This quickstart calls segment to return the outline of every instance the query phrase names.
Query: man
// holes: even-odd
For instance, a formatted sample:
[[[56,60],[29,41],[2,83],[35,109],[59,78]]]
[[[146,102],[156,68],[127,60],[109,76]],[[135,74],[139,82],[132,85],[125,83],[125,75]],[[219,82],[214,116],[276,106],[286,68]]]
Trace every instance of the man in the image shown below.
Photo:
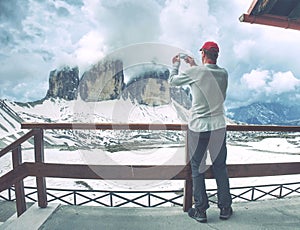
[[[192,93],[192,100],[191,117],[188,126],[188,146],[191,162],[193,186],[193,194],[195,203],[195,207],[188,210],[188,215],[192,218],[200,222],[207,222],[207,218],[206,211],[209,207],[208,197],[206,192],[205,179],[205,172],[208,167],[206,163],[206,156],[209,153],[212,164],[213,173],[217,183],[218,205],[220,209],[220,219],[224,220],[229,219],[233,212],[231,207],[232,201],[230,190],[226,164],[227,151],[226,144],[226,124],[224,114],[224,103],[228,82],[228,73],[224,68],[220,68],[217,64],[217,60],[219,52],[219,47],[215,42],[207,41],[200,49],[203,65],[197,66],[193,58],[185,55],[184,59],[191,67],[183,73],[179,74],[180,58],[180,54],[172,58],[173,68],[168,82],[173,86],[189,85]]]

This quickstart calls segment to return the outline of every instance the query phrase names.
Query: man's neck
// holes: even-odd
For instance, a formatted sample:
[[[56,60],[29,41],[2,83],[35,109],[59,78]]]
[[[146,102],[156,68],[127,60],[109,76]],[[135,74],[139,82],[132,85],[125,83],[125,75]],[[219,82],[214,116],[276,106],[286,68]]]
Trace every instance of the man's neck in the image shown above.
[[[204,60],[204,63],[202,64],[216,64],[216,62],[211,60],[212,59],[208,59]]]

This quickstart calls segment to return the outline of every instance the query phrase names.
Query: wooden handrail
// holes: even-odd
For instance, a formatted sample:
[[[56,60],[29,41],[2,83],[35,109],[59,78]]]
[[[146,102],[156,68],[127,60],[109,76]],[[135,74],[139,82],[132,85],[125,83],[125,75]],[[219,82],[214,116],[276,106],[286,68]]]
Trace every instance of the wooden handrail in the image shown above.
[[[24,163],[18,166],[14,169],[8,172],[2,176],[0,178],[0,192],[1,192],[11,187],[17,182],[21,180],[22,180],[28,176],[27,166]]]
[[[186,124],[144,124],[140,123],[138,124],[134,123],[130,124],[130,123],[126,124],[118,123],[22,123],[21,126],[22,129],[45,129],[43,130],[50,129],[68,129],[73,130],[71,129],[100,130],[175,130],[180,131],[180,130],[184,131],[188,129]]]
[[[158,124],[160,123],[155,124],[131,123],[126,124],[118,123],[22,123],[21,126],[22,129],[45,129],[43,130],[50,129],[72,129],[101,130],[172,130],[185,131],[189,128],[187,124]],[[227,125],[227,131],[263,131],[286,132],[300,132],[300,126],[287,126],[265,125]]]
[[[189,167],[185,165],[97,165],[67,164],[43,163],[24,163],[27,169],[27,176],[36,176],[62,178],[91,179],[116,180],[183,180],[191,178],[191,172]],[[300,174],[300,162],[287,162],[283,163],[274,163],[240,164],[227,164],[229,178],[251,177],[268,176],[285,175]],[[214,176],[210,166],[206,172],[206,179],[212,179]]]
[[[249,132],[247,131],[252,131],[263,132],[261,131],[268,132],[300,132],[300,126],[286,126],[268,125],[227,125],[227,131],[244,131]]]
[[[14,142],[4,148],[0,151],[0,157],[1,157],[10,151],[14,150],[16,148],[26,141],[30,138],[34,136],[36,132],[36,130],[32,130],[30,131],[18,139]]]
[[[43,163],[25,163],[28,171],[28,176],[34,176],[62,178],[90,179],[117,180],[183,180],[190,177],[190,169],[185,165],[101,165],[67,164]]]

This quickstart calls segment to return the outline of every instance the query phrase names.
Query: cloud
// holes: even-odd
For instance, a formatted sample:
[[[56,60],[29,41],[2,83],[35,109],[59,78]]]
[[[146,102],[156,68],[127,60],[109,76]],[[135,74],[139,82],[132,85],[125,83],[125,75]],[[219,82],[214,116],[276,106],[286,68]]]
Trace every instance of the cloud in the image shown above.
[[[263,90],[267,87],[268,83],[267,83],[271,77],[269,71],[265,70],[253,70],[249,73],[247,73],[243,75],[241,79],[241,83],[247,87],[248,89],[258,91]]]
[[[269,84],[270,90],[277,94],[279,94],[287,92],[294,92],[298,89],[299,91],[300,87],[300,80],[295,77],[291,71],[287,71],[289,72],[279,72],[274,74],[273,77],[272,81]]]
[[[248,39],[244,40],[234,43],[233,50],[234,54],[237,59],[243,60],[247,60],[251,59],[251,56],[255,53],[255,49],[254,48],[256,44],[257,43],[253,40]]]
[[[112,50],[117,49],[130,44],[151,41],[155,40],[160,33],[159,22],[159,14],[161,6],[156,1],[150,0],[139,1],[133,0],[117,0],[113,1],[109,0],[96,1],[92,0],[85,0],[83,9],[89,18],[91,18],[96,29],[101,33],[107,46]]]
[[[218,30],[217,21],[215,17],[209,14],[209,6],[207,0],[200,1],[190,0],[174,0],[172,1],[166,1],[166,5],[162,10],[160,14],[160,22],[161,30],[160,41],[170,44],[175,45],[188,50],[194,50],[200,47],[201,43],[205,40],[213,38],[217,38]]]
[[[291,71],[283,72],[273,72],[266,70],[253,70],[249,73],[247,73],[242,76],[241,80],[241,84],[245,86],[248,90],[252,90],[257,92],[260,91],[274,95],[280,94],[288,92],[292,93],[297,91],[300,86],[300,80],[296,78],[292,72]]]
[[[215,40],[220,46],[220,55],[218,64],[229,71],[229,85],[227,103],[231,105],[263,100],[275,100],[279,95],[289,103],[289,99],[299,97],[299,89],[300,67],[298,60],[300,49],[297,45],[300,38],[299,31],[285,30],[281,28],[276,28],[239,22],[238,18],[243,13],[247,11],[253,0],[217,0],[213,1],[205,0],[146,0],[142,1],[132,0],[60,0],[52,1],[18,0],[13,1],[4,0],[0,2],[0,64],[0,84],[15,90],[0,90],[0,98],[14,98],[20,101],[39,99],[45,95],[48,84],[49,71],[65,65],[79,65],[81,74],[92,64],[104,56],[115,52],[127,46],[146,43],[160,43],[162,47],[171,46],[167,49],[154,49],[147,61],[160,60],[170,64],[173,53],[179,48],[194,56],[200,65],[198,49],[206,40]],[[141,50],[135,50],[127,59],[140,60],[135,56],[146,56],[140,54]],[[37,85],[41,88],[34,91]]]
[[[22,26],[22,21],[25,17],[26,15],[26,11],[28,7],[28,1],[26,0],[18,0],[12,1],[2,0],[4,1],[0,1],[0,7],[1,11],[0,12],[0,21],[4,24],[11,26],[13,26],[17,28],[21,28]]]
[[[275,102],[273,101],[280,102],[287,105],[297,102],[296,98],[298,97],[300,89],[300,80],[295,77],[291,71],[283,72],[275,72],[267,70],[260,70],[256,69],[251,71],[250,73],[245,73],[240,80],[240,85],[239,89],[235,94],[235,100],[238,104],[243,105],[251,103],[258,101]]]

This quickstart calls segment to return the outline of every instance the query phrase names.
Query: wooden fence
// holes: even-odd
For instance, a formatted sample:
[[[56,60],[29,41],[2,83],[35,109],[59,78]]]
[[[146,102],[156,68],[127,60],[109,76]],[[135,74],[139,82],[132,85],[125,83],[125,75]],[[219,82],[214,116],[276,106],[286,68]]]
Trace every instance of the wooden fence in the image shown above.
[[[13,169],[0,178],[0,192],[9,188],[14,185],[15,189],[17,212],[19,217],[26,209],[25,197],[23,179],[29,176],[36,177],[38,200],[39,207],[44,208],[48,206],[45,177],[66,178],[91,179],[120,180],[185,180],[183,210],[186,211],[192,206],[192,186],[191,171],[188,154],[188,146],[185,147],[186,151],[185,164],[181,165],[100,165],[68,164],[46,163],[44,160],[44,130],[51,129],[57,129],[72,130],[76,129],[91,130],[173,130],[187,132],[187,125],[177,124],[124,124],[100,123],[22,123],[22,129],[31,129],[29,132],[17,140],[0,151],[0,158],[10,152],[12,153],[13,165]],[[290,162],[288,163],[239,164],[228,165],[228,173],[230,178],[268,176],[280,175],[300,174],[300,162]],[[256,131],[260,132],[264,131],[283,132],[300,132],[300,126],[267,126],[245,125],[227,125],[227,131]],[[21,145],[34,136],[34,148],[35,162],[22,162],[22,156]],[[214,178],[212,173],[209,169],[206,173],[206,178]]]

